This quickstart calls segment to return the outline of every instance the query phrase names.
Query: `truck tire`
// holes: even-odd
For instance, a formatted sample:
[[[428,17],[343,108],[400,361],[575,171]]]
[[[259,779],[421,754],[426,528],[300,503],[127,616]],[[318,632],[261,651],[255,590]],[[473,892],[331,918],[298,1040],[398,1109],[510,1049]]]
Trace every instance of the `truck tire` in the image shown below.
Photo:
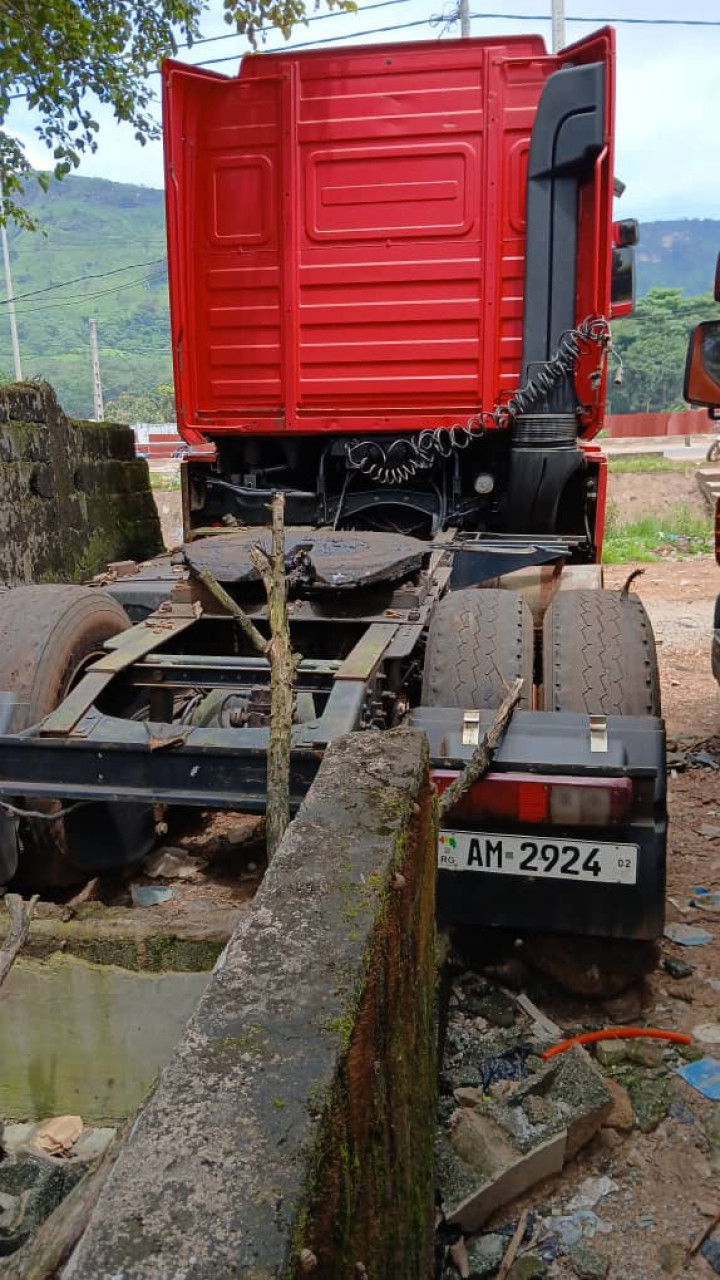
[[[130,626],[129,619],[120,605],[108,595],[93,589],[67,585],[43,585],[13,588],[3,593],[0,611],[0,689],[13,693],[16,703],[12,732],[18,732],[39,722],[59,705],[90,663],[102,654],[104,643]],[[76,882],[83,874],[69,859],[65,820],[22,820],[19,831],[22,848],[20,878],[38,889]],[[58,802],[47,800],[28,800],[27,807],[52,813]]]
[[[543,634],[543,703],[545,711],[582,712],[587,714],[660,716],[661,701],[656,649],[650,622],[641,601],[635,596],[616,591],[579,590],[558,593],[546,613]]]
[[[493,711],[498,708],[513,682],[520,676],[524,682],[519,706],[524,709],[532,708],[534,639],[532,615],[521,594],[497,589],[470,589],[450,593],[441,600],[432,617],[427,640],[422,687],[422,705]]]

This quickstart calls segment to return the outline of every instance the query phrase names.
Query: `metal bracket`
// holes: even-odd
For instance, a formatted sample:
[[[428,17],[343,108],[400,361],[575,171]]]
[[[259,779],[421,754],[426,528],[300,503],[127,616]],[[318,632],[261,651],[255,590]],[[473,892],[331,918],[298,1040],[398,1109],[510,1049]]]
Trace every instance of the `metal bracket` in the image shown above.
[[[590,751],[594,753],[608,753],[608,734],[606,717],[602,715],[589,715],[590,741]]]
[[[480,737],[480,710],[466,710],[463,712],[462,731],[462,744],[465,746],[475,746],[479,745]]]

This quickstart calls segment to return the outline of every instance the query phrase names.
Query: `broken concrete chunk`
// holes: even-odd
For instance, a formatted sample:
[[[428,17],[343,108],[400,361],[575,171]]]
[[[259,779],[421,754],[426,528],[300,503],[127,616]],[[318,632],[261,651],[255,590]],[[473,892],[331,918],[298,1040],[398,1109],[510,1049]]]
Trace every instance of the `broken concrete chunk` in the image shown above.
[[[599,1041],[596,1046],[596,1054],[598,1062],[605,1068],[611,1068],[620,1064],[628,1058],[629,1041],[622,1039],[615,1038],[604,1041]]]
[[[506,1252],[508,1242],[504,1236],[493,1234],[487,1234],[468,1241],[467,1246],[470,1268],[470,1280],[484,1280],[488,1277],[494,1276]]]
[[[649,1038],[638,1038],[628,1042],[627,1058],[631,1061],[640,1065],[652,1068],[660,1066],[664,1060],[665,1046],[661,1040]]]
[[[475,1107],[466,1106],[454,1113],[447,1131],[447,1141],[464,1174],[462,1191],[447,1184],[440,1168],[440,1186],[449,1221],[461,1225],[465,1233],[478,1230],[493,1212],[547,1176],[557,1172],[599,1128],[611,1111],[615,1100],[589,1056],[577,1046],[551,1062],[544,1063],[525,1080],[516,1082],[512,1095],[506,1099],[486,1098]],[[475,1170],[476,1179],[471,1191],[467,1189],[467,1172]]]
[[[673,1096],[672,1084],[666,1077],[646,1077],[641,1080],[629,1080],[628,1086],[638,1127],[645,1133],[652,1132],[667,1115]]]
[[[609,1261],[584,1241],[572,1247],[569,1253],[569,1259],[576,1274],[582,1280],[604,1280],[608,1273],[609,1267]]]
[[[548,1268],[542,1259],[536,1255],[529,1254],[514,1261],[508,1275],[507,1280],[542,1280],[548,1273]]]

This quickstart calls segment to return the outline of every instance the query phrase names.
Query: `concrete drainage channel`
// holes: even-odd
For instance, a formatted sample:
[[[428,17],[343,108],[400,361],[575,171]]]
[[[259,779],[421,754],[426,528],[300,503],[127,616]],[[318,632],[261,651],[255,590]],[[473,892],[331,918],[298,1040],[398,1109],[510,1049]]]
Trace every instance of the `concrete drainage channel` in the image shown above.
[[[598,1132],[608,1151],[619,1130],[652,1131],[671,1105],[667,1082],[654,1076],[667,1049],[644,1042],[602,1050],[604,1074],[581,1047],[543,1061],[544,1050],[563,1035],[540,1009],[554,1008],[549,986],[514,958],[479,973],[445,942],[438,972],[434,927],[436,826],[425,739],[415,730],[359,734],[332,744],[254,899],[242,910],[187,911],[169,933],[163,906],[144,912],[88,907],[67,923],[60,907],[43,911],[0,999],[1,1041],[16,1046],[12,1066],[3,1065],[0,1110],[8,1117],[79,1111],[89,1126],[62,1151],[62,1132],[8,1124],[0,1176],[0,1250],[16,1250],[0,1267],[9,1280],[56,1275],[73,1280],[285,1280],[311,1274],[322,1280],[466,1280],[608,1275],[602,1200],[618,1189],[610,1176],[574,1177],[573,1194],[556,1176]],[[562,1024],[582,1029],[607,1019],[595,1001],[565,1008]],[[631,1059],[626,1090],[616,1077],[616,1064]],[[123,1129],[110,1158],[101,1156],[118,1124]]]

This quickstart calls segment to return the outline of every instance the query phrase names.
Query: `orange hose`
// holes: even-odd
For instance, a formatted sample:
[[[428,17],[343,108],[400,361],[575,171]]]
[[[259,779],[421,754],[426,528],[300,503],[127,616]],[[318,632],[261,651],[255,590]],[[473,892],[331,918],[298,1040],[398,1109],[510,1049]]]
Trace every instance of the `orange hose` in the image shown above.
[[[548,1060],[562,1053],[575,1044],[587,1044],[610,1039],[625,1038],[644,1038],[663,1039],[674,1043],[685,1044],[692,1044],[692,1036],[672,1031],[652,1028],[621,1027],[584,1033],[566,1040],[551,1048],[544,1051],[542,1055],[542,1060]]]

